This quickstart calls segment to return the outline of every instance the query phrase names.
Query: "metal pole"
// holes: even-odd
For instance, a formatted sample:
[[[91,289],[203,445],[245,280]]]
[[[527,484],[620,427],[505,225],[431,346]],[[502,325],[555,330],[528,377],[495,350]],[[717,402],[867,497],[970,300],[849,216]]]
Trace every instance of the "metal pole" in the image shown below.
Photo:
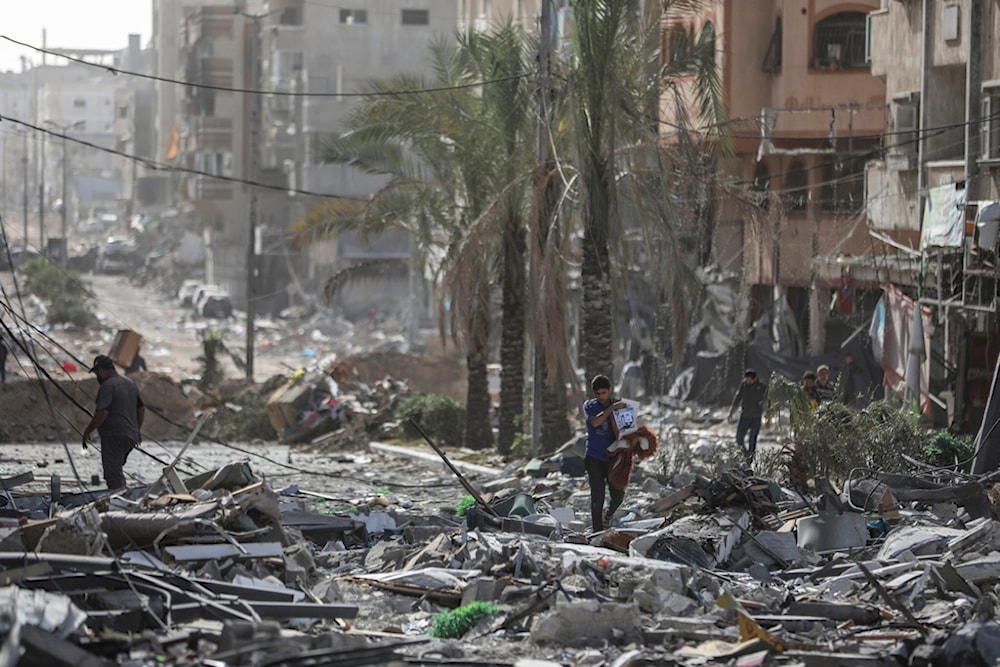
[[[259,67],[258,62],[259,40],[259,16],[247,15],[253,22],[251,41],[251,78],[253,91],[251,95],[250,160],[249,174],[250,190],[247,255],[246,260],[247,267],[246,286],[247,297],[246,318],[246,378],[252,381],[254,376],[254,362],[255,332],[254,323],[256,307],[255,298],[257,203],[257,190],[255,184],[257,180],[259,99]]]
[[[23,242],[26,248],[29,243],[28,235],[29,231],[28,227],[29,207],[29,186],[28,155],[28,133],[25,131],[23,135],[23,152],[22,156],[23,174],[23,185],[22,189],[23,205]]]
[[[39,201],[39,251],[44,253],[46,249],[45,242],[45,135],[43,131],[40,138],[40,145],[39,154],[40,158],[39,181],[38,191]]]
[[[68,177],[68,158],[66,132],[68,128],[63,130],[62,145],[62,207],[61,224],[62,246],[60,253],[61,266],[64,272],[68,269],[68,201],[68,189],[67,185]]]
[[[7,202],[7,163],[8,159],[7,148],[8,141],[6,136],[3,140],[2,156],[3,162],[0,168],[1,175],[0,176],[0,204],[0,210],[6,212]]]

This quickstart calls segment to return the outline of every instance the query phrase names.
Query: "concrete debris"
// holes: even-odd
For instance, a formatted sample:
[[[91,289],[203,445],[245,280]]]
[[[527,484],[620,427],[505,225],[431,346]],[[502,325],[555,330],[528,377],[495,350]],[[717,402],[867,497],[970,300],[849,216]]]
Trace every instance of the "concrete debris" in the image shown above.
[[[589,496],[580,477],[535,461],[493,471],[452,461],[430,442],[443,467],[428,476],[400,463],[415,488],[450,484],[464,503],[345,483],[332,490],[276,489],[241,460],[192,476],[162,476],[154,485],[117,492],[60,493],[57,500],[15,492],[18,477],[9,476],[0,528],[0,649],[3,664],[127,665],[595,665],[993,665],[1000,657],[996,586],[1000,579],[1000,525],[982,504],[988,481],[957,474],[952,486],[940,470],[930,482],[917,476],[869,476],[838,491],[825,483],[816,499],[791,491],[742,469],[666,476],[635,469],[629,495],[606,531],[588,534]],[[439,626],[447,611],[493,606],[497,612],[446,639]]]

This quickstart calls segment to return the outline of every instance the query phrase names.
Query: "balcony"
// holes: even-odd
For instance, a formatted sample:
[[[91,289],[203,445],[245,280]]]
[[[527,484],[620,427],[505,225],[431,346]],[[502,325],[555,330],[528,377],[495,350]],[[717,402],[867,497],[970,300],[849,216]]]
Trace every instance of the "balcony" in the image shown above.
[[[190,124],[192,141],[198,150],[210,149],[231,151],[233,144],[233,121],[229,118],[206,116],[195,116],[190,120]]]
[[[207,85],[226,87],[232,87],[234,80],[234,67],[232,58],[204,57],[192,59],[188,71],[189,81]]]
[[[816,153],[851,153],[867,151],[877,144],[885,126],[885,105],[858,105],[854,104],[807,106],[800,106],[795,98],[788,99],[796,105],[782,108],[773,107],[763,108],[761,117],[762,154],[779,154],[811,148]]]
[[[216,178],[207,176],[192,176],[187,181],[187,190],[188,198],[194,201],[219,201],[232,200],[234,183]]]

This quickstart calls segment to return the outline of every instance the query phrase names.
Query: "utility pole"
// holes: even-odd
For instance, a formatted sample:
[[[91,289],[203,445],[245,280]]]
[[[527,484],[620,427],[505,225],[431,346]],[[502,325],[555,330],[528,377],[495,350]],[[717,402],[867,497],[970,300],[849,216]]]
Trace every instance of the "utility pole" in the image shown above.
[[[45,252],[45,133],[41,132],[39,137],[38,152],[38,166],[39,230],[39,243],[38,248],[40,252]],[[34,119],[37,126],[41,117],[41,105],[38,88],[39,84],[38,78],[40,69],[36,66],[32,70]],[[44,49],[47,44],[47,37],[46,30],[42,29],[42,44]],[[42,54],[42,67],[46,65],[45,50]]]
[[[62,247],[60,251],[60,264],[64,274],[68,267],[69,244],[68,239],[68,217],[69,199],[68,176],[68,158],[67,133],[71,130],[81,128],[85,125],[85,121],[78,121],[74,123],[63,125],[46,119],[45,124],[59,130],[62,142],[62,154],[61,177],[62,200],[61,223]]]
[[[67,164],[68,160],[67,143],[66,135],[64,129],[62,140],[62,199],[61,222],[61,229],[62,243],[60,253],[61,264],[64,274],[68,269],[68,189],[67,185],[68,179],[68,173]]]
[[[258,166],[258,142],[260,98],[259,87],[260,72],[259,65],[259,20],[273,12],[257,15],[242,13],[245,17],[251,19],[253,23],[251,39],[251,74],[250,79],[252,83],[250,124],[250,161],[248,177],[250,192],[248,219],[248,240],[246,262],[247,267],[246,284],[247,301],[246,312],[246,356],[245,360],[246,378],[252,381],[254,376],[255,321],[256,305],[257,239],[257,190],[256,186]]]
[[[40,137],[39,158],[39,183],[38,187],[39,207],[39,251],[45,253],[45,133],[43,132]]]
[[[7,150],[8,138],[4,137],[2,141],[2,165],[0,165],[0,212],[5,212],[7,204],[7,165],[8,157]]]
[[[29,242],[28,236],[29,198],[28,141],[28,132],[22,128],[23,148],[22,156],[23,176],[22,198],[23,198],[23,243],[26,249]]]

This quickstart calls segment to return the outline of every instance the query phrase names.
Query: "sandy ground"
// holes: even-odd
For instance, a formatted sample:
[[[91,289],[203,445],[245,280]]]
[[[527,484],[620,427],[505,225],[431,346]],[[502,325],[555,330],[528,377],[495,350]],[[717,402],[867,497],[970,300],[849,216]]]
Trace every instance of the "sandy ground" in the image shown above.
[[[122,276],[86,275],[82,279],[94,295],[99,325],[83,331],[46,326],[44,308],[31,298],[15,299],[14,283],[10,274],[0,274],[5,304],[18,303],[14,312],[0,310],[7,326],[19,326],[29,337],[30,357],[18,340],[7,363],[8,383],[0,388],[0,443],[67,442],[75,447],[93,408],[98,384],[86,370],[96,354],[109,354],[116,332],[126,328],[143,336],[142,352],[150,372],[134,375],[148,409],[142,437],[152,441],[184,440],[204,399],[215,405],[246,384],[246,374],[231,357],[245,361],[246,331],[244,319],[208,320],[196,316],[171,296],[129,284]],[[405,381],[413,393],[442,393],[463,401],[465,392],[465,368],[457,354],[407,355],[392,350],[393,328],[375,329],[326,316],[300,321],[258,320],[253,377],[258,390],[268,396],[299,368],[329,368],[331,361],[348,359],[353,378],[370,385],[386,377]],[[229,353],[220,353],[225,382],[207,397],[191,389],[203,371],[202,333],[209,328],[221,334]]]
[[[328,510],[343,511],[368,505],[378,496],[380,506],[412,507],[422,505],[431,513],[450,513],[465,492],[443,463],[430,457],[397,456],[363,446],[348,450],[311,452],[301,446],[203,443],[191,445],[185,450],[182,442],[155,443],[146,442],[130,455],[125,470],[130,488],[155,483],[168,465],[174,464],[182,479],[235,462],[244,461],[254,474],[265,478],[272,487],[279,490],[294,486],[302,490],[320,495]],[[44,444],[0,446],[0,476],[9,477],[27,472],[34,473],[34,481],[17,487],[14,493],[26,495],[48,494],[52,478],[58,477],[62,492],[68,494],[105,488],[101,475],[99,443],[83,454],[80,445]]]

